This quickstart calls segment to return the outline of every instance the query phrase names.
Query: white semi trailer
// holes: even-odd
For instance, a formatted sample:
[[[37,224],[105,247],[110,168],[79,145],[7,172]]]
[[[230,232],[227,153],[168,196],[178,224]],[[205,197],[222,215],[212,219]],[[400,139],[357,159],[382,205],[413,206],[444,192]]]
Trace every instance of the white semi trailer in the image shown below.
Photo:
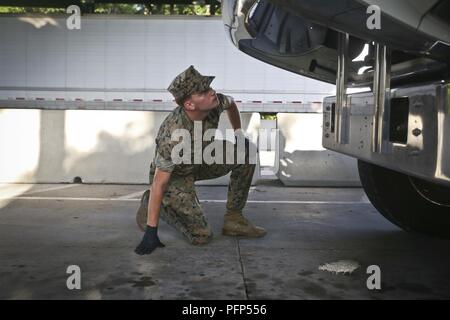
[[[238,51],[223,36],[223,26],[220,17],[184,16],[81,15],[80,30],[67,28],[66,21],[69,15],[19,15],[12,14],[0,16],[0,108],[79,109],[138,110],[170,111],[174,106],[173,98],[166,89],[175,75],[193,64],[202,73],[216,76],[213,85],[217,91],[233,95],[246,111],[287,112],[300,109],[298,102],[302,102],[303,111],[316,112],[317,102],[322,102],[323,97],[333,92],[334,86],[304,77],[300,78],[254,59]]]

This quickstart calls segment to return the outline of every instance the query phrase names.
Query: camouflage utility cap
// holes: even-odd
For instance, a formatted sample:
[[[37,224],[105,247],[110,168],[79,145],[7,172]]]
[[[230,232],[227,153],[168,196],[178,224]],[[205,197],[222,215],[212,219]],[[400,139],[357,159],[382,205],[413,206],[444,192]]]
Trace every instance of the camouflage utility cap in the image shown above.
[[[173,95],[175,99],[179,99],[190,96],[190,95],[198,92],[202,92],[208,89],[215,76],[202,76],[192,65],[181,73],[172,81],[167,90]]]

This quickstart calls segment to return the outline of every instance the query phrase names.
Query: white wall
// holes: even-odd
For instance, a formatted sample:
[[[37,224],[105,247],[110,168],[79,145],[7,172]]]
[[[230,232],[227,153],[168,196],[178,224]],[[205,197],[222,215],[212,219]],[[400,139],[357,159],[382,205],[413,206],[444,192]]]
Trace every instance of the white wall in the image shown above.
[[[166,112],[78,110],[16,110],[0,109],[0,183],[49,183],[72,182],[77,175],[86,183],[147,183],[149,166],[154,154],[155,146],[154,141],[160,125],[168,113]],[[243,129],[253,132],[259,127],[259,114],[241,114]],[[231,127],[225,113],[223,114],[218,127],[222,130]],[[227,179],[218,179],[207,183],[225,184]]]
[[[322,146],[322,114],[280,114],[277,115],[277,127],[279,130],[279,142],[277,163],[279,166],[277,173],[278,177],[283,184],[287,186],[360,186],[359,174],[357,168],[357,160],[348,156],[324,149]]]
[[[154,154],[154,141],[160,124],[168,112],[81,110],[16,110],[0,109],[0,183],[49,183],[72,182],[77,175],[86,183],[147,183],[149,166]],[[353,186],[360,185],[355,159],[323,149],[321,145],[321,114],[279,114],[277,124],[280,131],[277,148],[277,176],[285,185],[296,186]],[[255,137],[261,125],[259,114],[241,114],[244,130]],[[226,184],[229,178],[225,177],[200,183],[201,184]],[[219,125],[220,131],[231,127],[224,113]],[[253,181],[265,177],[258,174],[259,166]]]

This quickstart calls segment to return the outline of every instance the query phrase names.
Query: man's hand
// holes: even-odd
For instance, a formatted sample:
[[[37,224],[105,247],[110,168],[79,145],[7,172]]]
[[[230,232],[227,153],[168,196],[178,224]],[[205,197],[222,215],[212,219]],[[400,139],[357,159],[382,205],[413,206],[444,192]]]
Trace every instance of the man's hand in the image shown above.
[[[157,247],[164,247],[166,246],[162,243],[161,243],[157,235],[157,227],[152,227],[147,225],[147,227],[143,238],[141,242],[134,251],[139,255],[149,254],[153,252]]]

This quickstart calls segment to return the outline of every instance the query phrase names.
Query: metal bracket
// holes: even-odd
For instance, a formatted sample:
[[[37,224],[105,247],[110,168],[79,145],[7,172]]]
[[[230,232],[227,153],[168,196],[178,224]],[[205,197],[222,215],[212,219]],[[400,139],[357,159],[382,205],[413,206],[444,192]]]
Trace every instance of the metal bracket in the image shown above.
[[[375,44],[375,66],[373,82],[374,106],[372,141],[372,152],[381,153],[386,151],[386,142],[388,141],[389,133],[390,95],[391,53],[385,45]]]
[[[349,37],[349,33],[339,33],[338,46],[338,67],[336,81],[336,108],[335,141],[340,144],[348,144],[349,140],[349,114],[348,110],[346,88],[347,90],[348,66],[348,57]]]

